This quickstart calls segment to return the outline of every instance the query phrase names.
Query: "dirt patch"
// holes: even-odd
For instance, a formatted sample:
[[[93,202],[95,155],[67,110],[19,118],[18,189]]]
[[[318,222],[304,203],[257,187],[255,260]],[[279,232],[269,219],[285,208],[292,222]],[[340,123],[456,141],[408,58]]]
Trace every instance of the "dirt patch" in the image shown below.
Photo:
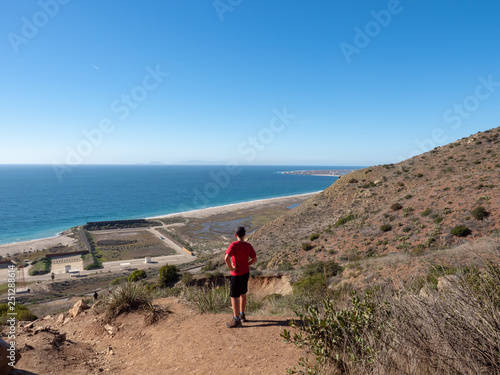
[[[139,373],[152,374],[176,373],[181,374],[284,374],[288,368],[293,367],[303,353],[292,345],[284,343],[279,335],[288,324],[288,317],[266,316],[261,315],[249,316],[250,321],[244,324],[243,328],[231,329],[225,328],[225,323],[230,317],[226,315],[205,314],[201,315],[178,303],[174,297],[155,301],[163,306],[167,307],[170,313],[155,325],[144,326],[142,314],[134,313],[119,318],[106,329],[101,317],[89,310],[64,324],[53,318],[47,319],[36,323],[33,329],[19,333],[17,344],[24,353],[16,368],[40,374],[95,374],[102,373],[132,375]],[[39,330],[44,326],[49,326],[48,330]]]

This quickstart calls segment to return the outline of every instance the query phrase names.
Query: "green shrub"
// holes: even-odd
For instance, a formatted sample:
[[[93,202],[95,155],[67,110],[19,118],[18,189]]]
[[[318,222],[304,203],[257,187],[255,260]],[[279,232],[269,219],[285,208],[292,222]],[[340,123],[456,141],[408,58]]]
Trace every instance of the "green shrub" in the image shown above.
[[[349,183],[358,183],[358,180],[354,178],[351,178],[349,181]]]
[[[11,306],[7,303],[3,303],[5,304],[0,304],[0,324],[6,324],[7,320],[15,316],[16,322],[21,321],[33,321],[38,318],[31,312],[27,306],[17,303],[13,306]],[[8,315],[10,314],[17,314],[15,315]]]
[[[486,211],[486,209],[482,206],[478,206],[471,211],[471,215],[476,219],[478,220],[482,220],[486,218],[490,215],[490,213]]]
[[[135,270],[129,275],[128,280],[130,282],[136,282],[141,280],[147,278],[147,276],[146,271],[142,270]]]
[[[321,311],[316,305],[307,306],[304,311],[297,311],[298,321],[292,320],[290,325],[300,332],[293,335],[285,329],[281,336],[288,342],[292,342],[298,347],[306,347],[311,350],[316,362],[312,363],[304,357],[299,360],[299,365],[305,368],[305,372],[300,371],[298,367],[294,370],[288,370],[292,373],[322,374],[325,367],[333,363],[343,373],[348,373],[347,361],[363,365],[372,363],[376,352],[372,347],[372,343],[366,339],[366,332],[370,332],[374,338],[379,338],[382,326],[376,321],[376,305],[371,297],[371,293],[367,293],[361,298],[351,293],[352,304],[351,308],[336,310],[334,302],[325,298]]]
[[[413,212],[415,210],[411,207],[405,207],[403,210],[403,216],[406,217],[410,216]]]
[[[408,199],[409,199],[413,197],[413,195],[412,194],[408,194],[403,198]]]
[[[338,274],[343,271],[343,267],[336,262],[332,260],[328,261],[311,263],[305,267],[303,272],[304,276],[325,275],[328,277],[332,277]]]
[[[387,232],[391,230],[392,230],[392,226],[389,224],[384,224],[380,226],[380,230],[383,232]]]
[[[353,220],[356,219],[356,215],[351,213],[337,220],[336,224],[335,222],[335,227],[339,227],[343,225],[348,222]]]
[[[177,266],[173,265],[170,265],[166,264],[166,265],[160,268],[158,284],[161,287],[166,287],[173,286],[179,279],[179,273],[180,271]]]
[[[363,185],[362,184],[362,188],[366,188],[364,189],[374,187],[376,186],[374,182],[372,181],[371,181],[367,183]]]
[[[182,283],[186,286],[190,286],[193,282],[193,277],[191,273],[187,272],[183,274],[181,279]]]
[[[122,276],[113,280],[110,285],[113,286],[119,285],[127,281],[127,276]]]
[[[428,208],[426,208],[421,214],[421,216],[425,217],[432,213],[432,209]]]
[[[326,295],[326,290],[327,286],[325,278],[322,274],[314,274],[316,275],[308,276],[304,277],[297,281],[292,284],[293,294],[299,294],[306,295],[315,299],[320,297]]]
[[[41,257],[36,260],[36,262],[30,267],[29,274],[31,276],[42,275],[50,273],[51,267],[51,259],[47,257]]]
[[[304,243],[303,242],[301,246],[304,251],[308,251],[312,249],[314,247],[311,243],[307,242]]]
[[[433,220],[435,224],[439,224],[440,223],[444,220],[442,216],[438,215],[435,215],[434,218],[434,220]]]
[[[313,241],[319,238],[320,235],[316,233],[314,234],[312,234],[309,238],[310,241]]]
[[[391,210],[395,211],[400,210],[404,207],[399,203],[395,203],[390,206]]]
[[[465,237],[471,234],[471,230],[464,225],[458,225],[451,229],[450,233],[455,236],[460,237]]]

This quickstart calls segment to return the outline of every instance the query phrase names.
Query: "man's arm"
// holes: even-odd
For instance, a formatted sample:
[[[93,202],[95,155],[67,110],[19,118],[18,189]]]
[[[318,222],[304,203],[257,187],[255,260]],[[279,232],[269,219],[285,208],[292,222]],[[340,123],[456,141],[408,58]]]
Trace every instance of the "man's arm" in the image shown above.
[[[225,263],[226,263],[228,267],[231,272],[235,271],[235,266],[234,268],[231,262],[231,256],[229,254],[225,254]]]
[[[256,255],[253,259],[252,257],[248,264],[249,266],[253,264],[257,261],[257,257]]]

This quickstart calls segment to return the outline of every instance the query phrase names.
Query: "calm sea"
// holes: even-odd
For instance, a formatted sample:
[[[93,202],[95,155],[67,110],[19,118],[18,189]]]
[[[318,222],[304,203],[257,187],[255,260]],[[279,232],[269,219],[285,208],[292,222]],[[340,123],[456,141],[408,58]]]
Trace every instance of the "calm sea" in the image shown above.
[[[311,167],[273,166],[240,166],[238,170],[232,170],[224,166],[79,166],[59,179],[51,166],[34,165],[0,165],[0,244],[54,236],[65,229],[91,221],[97,221],[141,218],[248,201],[312,192],[324,190],[338,178],[328,177],[282,174],[281,171],[312,169],[335,169],[356,167],[335,167],[315,166]]]

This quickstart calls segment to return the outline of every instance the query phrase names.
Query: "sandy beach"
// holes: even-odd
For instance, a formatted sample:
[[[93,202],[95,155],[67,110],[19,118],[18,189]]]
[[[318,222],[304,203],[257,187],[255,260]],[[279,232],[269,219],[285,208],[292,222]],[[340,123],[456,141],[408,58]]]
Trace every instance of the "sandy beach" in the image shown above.
[[[53,237],[33,240],[0,245],[0,255],[5,256],[20,253],[31,251],[40,251],[52,247],[60,245],[66,246],[70,246],[76,241],[65,234],[60,234],[60,235]]]
[[[179,217],[202,218],[243,209],[249,209],[261,207],[269,204],[278,203],[282,204],[288,202],[289,200],[291,205],[297,198],[302,198],[306,200],[320,192],[315,192],[311,193],[301,194],[296,195],[281,197],[257,200],[231,204],[189,211],[158,216],[150,217],[147,219],[160,219],[170,217]]]
[[[305,200],[317,194],[318,192],[310,193],[251,201],[201,209],[183,212],[151,217],[147,219],[157,219],[177,216],[178,217],[203,218],[224,213],[232,212],[243,209],[247,209],[258,208],[277,203],[282,204],[290,203],[291,204],[295,203],[298,197]],[[32,251],[40,251],[52,247],[60,245],[66,246],[70,246],[76,241],[65,234],[63,234],[53,237],[13,243],[0,245],[0,255],[3,256]]]

